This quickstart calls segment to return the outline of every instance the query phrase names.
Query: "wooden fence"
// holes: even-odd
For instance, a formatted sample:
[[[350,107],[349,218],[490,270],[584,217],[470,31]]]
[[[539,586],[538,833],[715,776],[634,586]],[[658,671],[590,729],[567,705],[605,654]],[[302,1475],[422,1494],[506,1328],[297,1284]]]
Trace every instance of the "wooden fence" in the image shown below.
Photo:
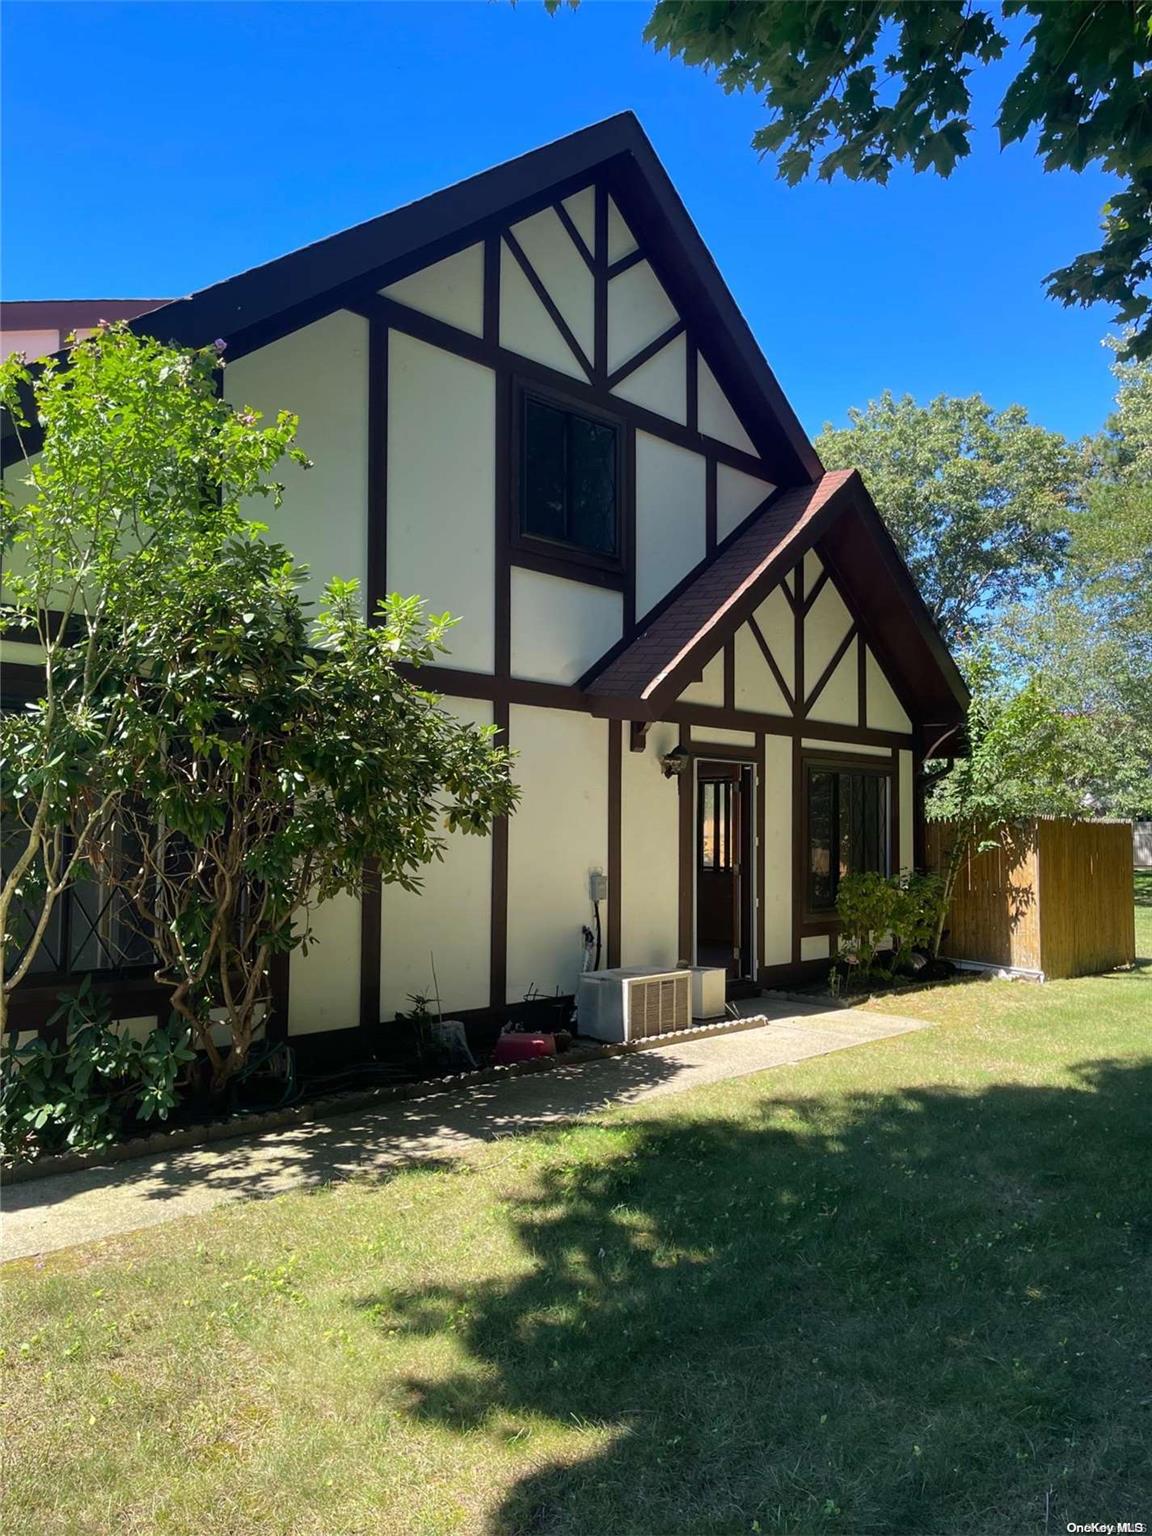
[[[967,857],[956,879],[942,951],[947,957],[1016,969],[1053,979],[1100,972],[1135,961],[1132,823],[1039,819],[1019,828],[1003,828],[997,847]],[[927,853],[929,868],[944,869],[955,834],[950,823],[928,823]]]

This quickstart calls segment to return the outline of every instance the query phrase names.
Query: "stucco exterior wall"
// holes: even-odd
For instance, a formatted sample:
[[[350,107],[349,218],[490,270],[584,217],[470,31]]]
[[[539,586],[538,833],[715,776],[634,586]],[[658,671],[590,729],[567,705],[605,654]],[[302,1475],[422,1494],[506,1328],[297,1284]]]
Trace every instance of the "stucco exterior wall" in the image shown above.
[[[898,755],[898,772],[896,780],[899,798],[899,839],[896,862],[896,867],[901,870],[912,870],[915,861],[914,826],[914,763],[911,751],[901,750]]]
[[[424,596],[433,612],[449,611],[461,621],[449,638],[450,651],[440,664],[491,673],[494,660],[495,381],[491,369],[395,331],[389,333],[387,582],[390,590]]]
[[[381,1016],[385,1021],[410,1008],[410,994],[433,994],[432,957],[434,953],[441,1005],[446,1016],[455,1011],[487,1007],[489,998],[492,840],[458,833],[449,835],[445,857],[422,870],[423,889],[419,894],[408,893],[394,885],[383,888],[381,902]],[[492,706],[486,702],[446,698],[443,705],[459,718],[474,724],[492,724]]]
[[[621,593],[524,568],[514,567],[511,574],[511,671],[515,677],[567,684],[576,682],[622,634],[623,600]]]
[[[659,760],[677,744],[679,732],[674,725],[656,724],[650,728],[643,753],[630,752],[624,743],[621,779],[621,853],[620,890],[614,894],[620,903],[621,919],[621,965],[674,965],[678,958],[678,912],[679,788],[676,780],[663,777]]]
[[[306,955],[299,947],[290,954],[288,1026],[289,1036],[299,1036],[352,1027],[359,1022],[361,959],[360,901],[345,894],[312,909],[313,942]]]
[[[294,556],[311,569],[306,594],[315,602],[332,576],[366,582],[368,475],[368,323],[361,317],[341,310],[226,365],[223,382],[224,395],[235,407],[253,406],[271,423],[279,410],[290,410],[300,415],[299,444],[315,462],[308,472],[286,463],[279,475],[286,487],[282,505],[276,509],[269,500],[254,497],[245,508],[249,516],[268,525],[270,537],[283,543]]]
[[[706,495],[706,461],[702,456],[639,431],[636,440],[636,615],[643,616],[706,555],[705,499]]]
[[[518,754],[514,772],[523,792],[522,804],[511,820],[509,835],[507,1000],[520,1000],[533,984],[540,992],[574,992],[581,961],[581,926],[593,920],[589,881],[592,871],[608,872],[608,724],[578,712],[513,705],[510,712],[510,744]],[[601,917],[606,932],[607,904],[602,904]]]
[[[790,738],[768,735],[764,742],[765,766],[764,825],[761,832],[764,845],[764,888],[761,898],[763,934],[762,964],[769,966],[790,963],[792,956],[792,901],[793,841],[792,837],[793,749]]]

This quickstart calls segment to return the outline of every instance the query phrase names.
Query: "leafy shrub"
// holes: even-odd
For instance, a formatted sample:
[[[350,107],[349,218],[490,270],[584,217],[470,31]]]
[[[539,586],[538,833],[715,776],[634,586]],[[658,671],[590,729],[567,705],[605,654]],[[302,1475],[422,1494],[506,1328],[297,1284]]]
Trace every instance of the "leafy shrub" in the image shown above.
[[[62,1005],[49,1022],[66,1019],[65,1041],[53,1043],[39,1037],[7,1053],[0,1088],[0,1150],[6,1158],[32,1159],[65,1149],[78,1152],[98,1150],[116,1139],[132,1121],[164,1120],[177,1101],[178,1080],[184,1067],[194,1059],[186,1029],[158,1027],[141,1041],[113,1029],[107,997],[92,992],[87,976],[76,993],[61,998]]]
[[[913,951],[930,948],[936,931],[945,895],[944,880],[938,875],[903,872],[889,877],[874,873],[844,876],[838,887],[837,914],[841,923],[840,958],[857,967],[862,975],[877,974],[890,977],[907,964]],[[880,952],[889,952],[890,958],[886,966],[878,963]]]

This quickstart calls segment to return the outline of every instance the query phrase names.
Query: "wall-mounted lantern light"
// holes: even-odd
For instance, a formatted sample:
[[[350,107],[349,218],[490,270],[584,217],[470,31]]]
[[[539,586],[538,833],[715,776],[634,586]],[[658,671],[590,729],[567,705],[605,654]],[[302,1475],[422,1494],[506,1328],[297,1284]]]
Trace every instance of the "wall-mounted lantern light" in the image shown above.
[[[690,754],[681,747],[675,747],[660,759],[663,773],[666,778],[678,777],[685,771],[690,762]]]

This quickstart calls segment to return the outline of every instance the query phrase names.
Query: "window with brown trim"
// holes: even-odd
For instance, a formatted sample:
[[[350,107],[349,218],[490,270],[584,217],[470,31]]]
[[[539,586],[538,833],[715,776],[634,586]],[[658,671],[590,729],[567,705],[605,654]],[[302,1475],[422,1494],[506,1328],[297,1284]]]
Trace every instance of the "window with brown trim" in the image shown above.
[[[621,428],[609,418],[571,407],[554,397],[524,388],[520,395],[519,533],[522,538],[566,554],[576,553],[599,561],[618,562],[621,547],[620,530]]]
[[[834,764],[809,762],[806,767],[805,789],[806,851],[806,905],[810,913],[830,912],[835,907],[840,880],[846,875],[869,872],[890,873],[890,820],[891,774],[869,769],[850,769]]]

